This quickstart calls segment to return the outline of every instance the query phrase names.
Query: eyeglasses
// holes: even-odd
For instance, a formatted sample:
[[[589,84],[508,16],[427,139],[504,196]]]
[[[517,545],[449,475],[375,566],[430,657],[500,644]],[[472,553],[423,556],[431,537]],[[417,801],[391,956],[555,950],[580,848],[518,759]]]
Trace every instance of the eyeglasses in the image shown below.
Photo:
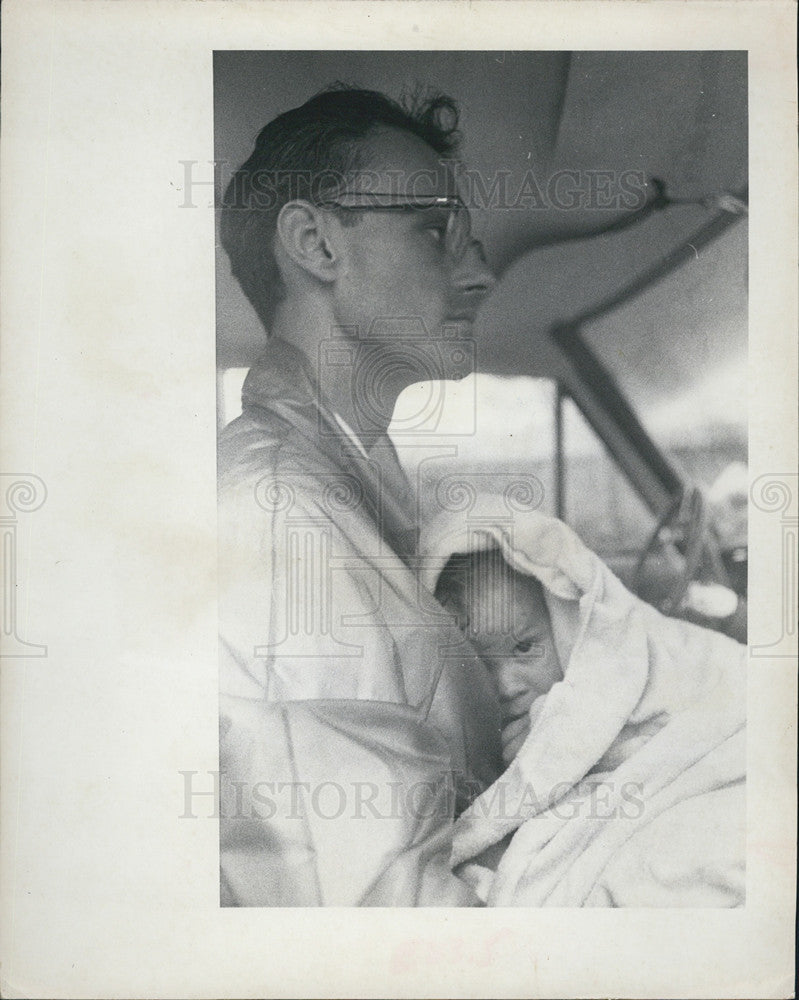
[[[321,208],[333,208],[345,211],[372,211],[395,212],[422,211],[434,209],[442,210],[448,213],[443,239],[443,245],[446,253],[455,262],[459,261],[464,255],[471,242],[471,222],[468,208],[458,195],[447,195],[405,196],[392,193],[372,192],[340,192],[336,198],[319,202]]]

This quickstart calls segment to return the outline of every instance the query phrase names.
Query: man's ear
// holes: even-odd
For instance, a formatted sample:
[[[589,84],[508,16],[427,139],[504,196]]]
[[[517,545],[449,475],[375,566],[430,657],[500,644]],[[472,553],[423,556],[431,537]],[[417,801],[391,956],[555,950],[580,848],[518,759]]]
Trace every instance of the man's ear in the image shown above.
[[[323,210],[309,202],[298,200],[286,203],[281,209],[277,219],[276,233],[286,255],[297,265],[323,282],[330,282],[334,280],[338,263],[335,249],[330,238],[328,222],[329,218]]]

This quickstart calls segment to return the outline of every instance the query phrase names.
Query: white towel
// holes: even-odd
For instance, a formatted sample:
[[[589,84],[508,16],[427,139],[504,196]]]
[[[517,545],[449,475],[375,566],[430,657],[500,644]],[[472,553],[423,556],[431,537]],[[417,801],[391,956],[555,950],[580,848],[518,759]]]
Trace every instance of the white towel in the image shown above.
[[[610,891],[602,881],[607,869],[638,871],[623,855],[630,845],[646,843],[649,851],[655,834],[668,855],[670,842],[683,842],[670,820],[684,816],[686,800],[707,795],[717,811],[719,790],[726,789],[743,803],[745,696],[745,647],[722,635],[664,616],[631,594],[596,555],[564,523],[535,512],[519,513],[513,521],[482,519],[478,527],[444,514],[424,530],[421,543],[425,580],[430,587],[452,554],[499,545],[508,563],[519,572],[537,577],[544,586],[565,678],[530,706],[531,731],[508,770],[462,814],[456,824],[452,863],[492,905],[593,905],[589,900],[604,899],[603,905],[617,905],[627,886]],[[701,828],[696,830],[690,872],[680,871],[675,895],[669,895],[656,877],[651,906],[697,899],[696,874],[720,846],[718,824],[700,802]],[[729,837],[723,898],[740,902],[737,887],[741,887],[743,805]],[[518,829],[495,874],[488,874],[475,858]],[[599,793],[611,801],[600,817],[592,803]],[[697,823],[697,802],[692,803],[691,823]]]

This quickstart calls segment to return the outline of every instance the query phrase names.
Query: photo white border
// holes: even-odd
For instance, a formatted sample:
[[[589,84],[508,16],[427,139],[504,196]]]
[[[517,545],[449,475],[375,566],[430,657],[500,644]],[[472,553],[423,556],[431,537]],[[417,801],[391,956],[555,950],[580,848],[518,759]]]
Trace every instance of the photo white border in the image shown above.
[[[2,472],[38,475],[48,490],[41,509],[19,517],[19,635],[47,646],[46,657],[4,659],[2,669],[2,971],[4,996],[97,997],[713,997],[784,997],[792,992],[795,821],[796,659],[752,658],[749,692],[748,895],[744,910],[222,910],[218,904],[218,826],[214,820],[183,821],[180,771],[217,769],[214,236],[213,210],[181,211],[182,159],[213,160],[212,52],[217,49],[748,49],[750,83],[750,476],[782,479],[796,468],[796,160],[795,5],[767,0],[525,2],[497,0],[201,2],[194,0],[7,0],[3,6],[2,259]],[[768,643],[780,627],[782,513],[751,507],[750,632],[752,643]]]

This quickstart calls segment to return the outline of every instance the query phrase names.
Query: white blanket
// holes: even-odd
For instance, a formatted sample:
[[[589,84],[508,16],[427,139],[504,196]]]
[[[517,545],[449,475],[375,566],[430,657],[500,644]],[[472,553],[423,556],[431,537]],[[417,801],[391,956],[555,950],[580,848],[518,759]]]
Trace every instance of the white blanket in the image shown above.
[[[431,524],[423,535],[424,576],[431,587],[450,554],[500,545],[507,561],[518,571],[536,576],[544,585],[565,678],[531,705],[531,731],[508,770],[461,815],[455,826],[452,866],[489,905],[572,906],[732,906],[744,903],[745,811],[745,648],[722,635],[664,616],[631,594],[565,524],[534,512],[517,514],[512,522],[484,519],[479,525],[453,522],[451,514]],[[498,865],[486,860],[510,839]]]

